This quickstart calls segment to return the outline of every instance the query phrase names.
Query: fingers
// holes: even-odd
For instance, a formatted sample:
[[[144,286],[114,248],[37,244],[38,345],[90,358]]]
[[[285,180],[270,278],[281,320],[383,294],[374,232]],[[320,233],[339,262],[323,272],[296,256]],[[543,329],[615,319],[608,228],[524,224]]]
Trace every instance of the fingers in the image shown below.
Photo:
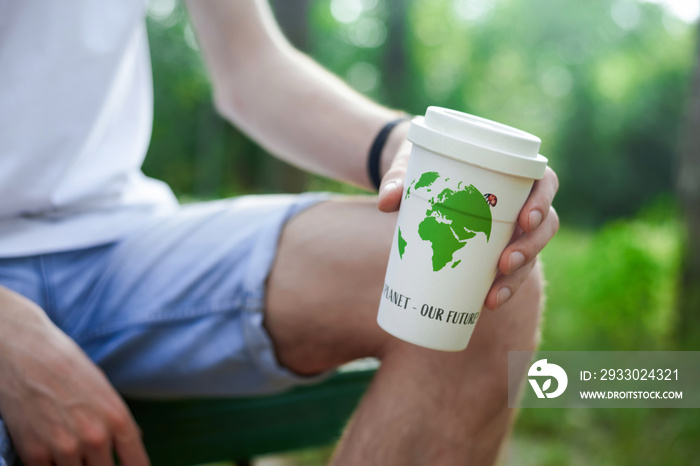
[[[498,267],[500,274],[492,286],[485,301],[485,306],[490,309],[496,309],[501,306],[515,294],[530,272],[536,261],[534,260],[539,253],[552,238],[559,228],[559,219],[555,210],[551,205],[558,188],[558,180],[555,172],[548,167],[542,179],[535,182],[528,198],[519,215],[516,230],[510,243],[503,252],[499,260]]]
[[[518,217],[518,223],[524,232],[528,233],[538,228],[546,218],[549,212],[554,197],[558,189],[559,185],[558,179],[555,172],[548,166],[542,179],[536,180],[529,196]]]
[[[114,461],[112,453],[112,440],[110,434],[104,429],[94,425],[90,430],[85,432],[84,436],[85,450],[85,458],[87,466],[114,466]]]
[[[67,430],[57,430],[54,434],[52,441],[52,447],[55,464],[58,466],[82,466],[82,459],[81,442],[76,434]]]
[[[31,444],[16,444],[17,452],[23,463],[27,466],[52,466],[53,464],[51,452],[46,446],[39,442],[31,442]]]
[[[116,439],[115,443],[117,454],[120,460],[120,464],[139,466],[150,466],[150,462],[140,437],[141,436],[133,437]]]
[[[78,453],[66,452],[58,452],[55,454],[56,458],[55,462],[56,466],[83,466],[82,458],[76,454]]]
[[[53,439],[54,446],[52,450],[53,463],[57,466],[114,466],[114,458],[112,454],[112,443],[121,463],[126,465],[145,466],[150,464],[142,443],[139,429],[124,406],[118,413],[112,415],[113,433],[99,423],[86,423],[78,435],[66,435]],[[47,463],[35,462],[27,463],[29,466],[36,464],[52,464],[51,460]]]
[[[102,420],[97,417],[89,418],[83,415],[78,415],[75,420],[72,431],[66,430],[59,430],[54,433],[51,440],[51,456],[56,466],[114,466],[111,435]]]
[[[84,465],[91,466],[114,466],[114,460],[112,454],[111,448],[104,448],[106,449],[92,450],[87,450],[85,456],[86,461]]]
[[[541,225],[533,231],[521,235],[509,244],[503,252],[499,260],[498,267],[500,272],[507,275],[512,274],[525,264],[530,263],[552,238],[559,228],[559,221],[558,216],[554,208],[550,206],[549,211]]]
[[[489,291],[484,304],[486,308],[493,310],[497,309],[510,299],[517,291],[526,279],[537,261],[530,261],[525,266],[521,267],[516,271],[509,275],[505,275],[501,274],[496,280]]]
[[[120,413],[113,421],[114,427],[114,444],[116,452],[121,464],[139,466],[149,466],[150,462],[143,444],[140,430],[131,416],[126,407],[124,407],[124,412]]]

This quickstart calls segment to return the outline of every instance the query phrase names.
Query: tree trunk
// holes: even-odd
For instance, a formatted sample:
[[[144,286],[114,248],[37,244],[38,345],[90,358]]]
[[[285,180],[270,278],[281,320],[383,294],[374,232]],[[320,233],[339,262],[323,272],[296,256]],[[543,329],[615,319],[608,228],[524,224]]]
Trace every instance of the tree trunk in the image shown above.
[[[677,182],[677,190],[684,213],[685,227],[685,248],[683,254],[683,265],[681,279],[681,289],[679,297],[679,334],[681,338],[681,343],[696,350],[700,336],[700,33],[698,33],[697,58],[691,86],[686,118],[680,147]]]
[[[308,35],[309,27],[308,20],[310,0],[271,0],[270,3],[274,11],[277,22],[287,38],[296,48],[304,52],[308,52]]]
[[[396,108],[403,108],[407,107],[406,94],[408,68],[407,64],[406,31],[407,18],[410,0],[393,0],[388,3],[390,10],[387,27],[388,31],[382,66],[382,71],[385,87],[387,104]]]

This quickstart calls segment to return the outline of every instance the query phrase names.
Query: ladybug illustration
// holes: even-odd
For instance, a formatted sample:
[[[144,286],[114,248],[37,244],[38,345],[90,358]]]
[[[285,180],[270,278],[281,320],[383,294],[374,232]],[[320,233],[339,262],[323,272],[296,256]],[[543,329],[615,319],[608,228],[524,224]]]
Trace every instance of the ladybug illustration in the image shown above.
[[[483,195],[485,196],[484,197],[487,202],[493,207],[495,207],[497,203],[497,199],[496,195],[488,193]]]

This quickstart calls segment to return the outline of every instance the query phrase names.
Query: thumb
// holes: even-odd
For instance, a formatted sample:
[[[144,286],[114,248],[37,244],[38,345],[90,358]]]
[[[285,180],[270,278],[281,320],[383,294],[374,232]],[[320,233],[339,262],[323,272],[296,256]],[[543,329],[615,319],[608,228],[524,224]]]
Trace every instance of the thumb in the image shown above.
[[[398,156],[393,160],[390,168],[383,178],[380,187],[378,197],[378,207],[380,211],[387,212],[398,211],[401,201],[404,181],[408,159],[408,154],[404,155]]]
[[[378,196],[378,207],[380,211],[389,212],[397,211],[400,205],[403,188],[403,179],[397,178],[388,179],[385,177],[381,185]]]

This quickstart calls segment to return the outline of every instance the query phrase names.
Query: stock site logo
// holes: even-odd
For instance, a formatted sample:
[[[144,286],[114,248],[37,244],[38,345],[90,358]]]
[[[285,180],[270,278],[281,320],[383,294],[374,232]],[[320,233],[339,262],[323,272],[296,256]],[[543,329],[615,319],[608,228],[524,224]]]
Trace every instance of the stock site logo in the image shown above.
[[[547,359],[541,359],[532,364],[528,372],[528,377],[547,377],[540,386],[536,378],[529,378],[528,380],[538,398],[555,398],[561,395],[566,389],[568,382],[568,378],[566,372],[559,366],[555,364],[547,362]],[[553,392],[548,392],[552,384],[552,377],[558,382],[556,388]]]

